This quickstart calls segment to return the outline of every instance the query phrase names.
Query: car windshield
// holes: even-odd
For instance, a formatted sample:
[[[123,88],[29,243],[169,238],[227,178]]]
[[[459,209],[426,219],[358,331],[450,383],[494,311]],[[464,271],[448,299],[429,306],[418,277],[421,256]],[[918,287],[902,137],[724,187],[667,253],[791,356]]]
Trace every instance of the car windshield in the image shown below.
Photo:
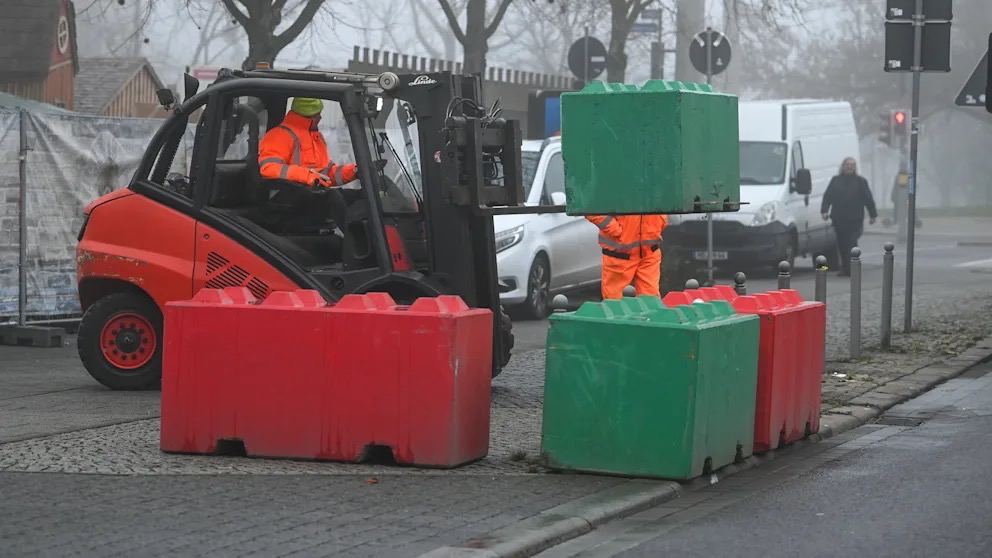
[[[784,182],[787,154],[787,147],[786,143],[770,142],[740,142],[740,184],[745,185],[778,185]]]
[[[530,191],[533,185],[541,155],[541,151],[521,151],[522,175],[524,194],[525,199],[529,198]]]

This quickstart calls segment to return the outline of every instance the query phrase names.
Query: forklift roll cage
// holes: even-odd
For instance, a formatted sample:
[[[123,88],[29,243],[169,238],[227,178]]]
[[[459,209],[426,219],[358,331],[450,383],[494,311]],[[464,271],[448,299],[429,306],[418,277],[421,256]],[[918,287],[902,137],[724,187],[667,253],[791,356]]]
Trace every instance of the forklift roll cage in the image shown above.
[[[195,93],[197,83],[187,76],[189,94],[153,138],[129,187],[134,191],[211,226],[252,251],[303,288],[315,289],[331,302],[350,292],[382,291],[399,293],[398,299],[457,293],[471,306],[492,309],[494,317],[493,362],[495,375],[506,363],[512,343],[508,322],[499,301],[492,216],[497,214],[563,212],[564,206],[524,207],[520,153],[521,135],[518,122],[499,118],[495,106],[489,115],[482,108],[481,82],[477,76],[456,76],[446,72],[398,75],[297,70],[221,70],[217,81],[201,93]],[[367,212],[367,225],[363,222],[373,254],[366,259],[373,264],[359,269],[306,269],[257,232],[210,206],[211,192],[218,187],[214,180],[225,108],[238,96],[258,97],[285,108],[285,99],[295,95],[320,98],[339,103],[349,133]],[[384,213],[380,195],[387,181],[375,162],[383,157],[383,148],[375,140],[373,121],[382,105],[379,100],[403,101],[417,123],[422,201],[414,214],[399,217]],[[196,130],[189,175],[194,186],[191,199],[162,186],[189,118],[199,109],[204,108]],[[394,265],[396,255],[384,221],[406,220],[421,238],[401,237],[403,243],[423,243],[424,253],[411,258],[412,268],[397,270]],[[268,127],[283,116],[270,113]],[[380,153],[371,152],[369,138]]]

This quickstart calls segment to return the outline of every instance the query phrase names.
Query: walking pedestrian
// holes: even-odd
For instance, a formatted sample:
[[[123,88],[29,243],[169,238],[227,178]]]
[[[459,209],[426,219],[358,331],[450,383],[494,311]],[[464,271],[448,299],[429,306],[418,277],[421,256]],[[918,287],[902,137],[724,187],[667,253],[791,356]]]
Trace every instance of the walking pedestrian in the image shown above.
[[[821,205],[821,213],[824,220],[831,220],[835,231],[842,267],[839,275],[850,276],[850,250],[856,246],[863,231],[865,209],[867,209],[870,219],[870,224],[874,224],[877,218],[876,206],[867,181],[864,177],[857,174],[857,163],[853,157],[847,157],[842,163],[839,174],[831,179]]]

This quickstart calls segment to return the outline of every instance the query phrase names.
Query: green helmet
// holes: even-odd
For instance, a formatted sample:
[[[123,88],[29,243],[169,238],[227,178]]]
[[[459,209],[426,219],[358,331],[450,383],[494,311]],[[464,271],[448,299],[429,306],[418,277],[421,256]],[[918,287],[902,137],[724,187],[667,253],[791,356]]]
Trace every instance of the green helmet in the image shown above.
[[[323,104],[320,99],[310,98],[305,98],[295,97],[291,106],[292,111],[305,117],[312,117],[322,112]]]

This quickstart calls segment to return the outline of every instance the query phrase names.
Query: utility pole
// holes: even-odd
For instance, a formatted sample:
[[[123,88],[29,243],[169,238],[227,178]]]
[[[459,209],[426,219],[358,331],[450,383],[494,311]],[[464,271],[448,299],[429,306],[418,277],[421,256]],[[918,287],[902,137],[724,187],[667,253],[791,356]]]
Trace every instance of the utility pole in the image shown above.
[[[913,74],[911,120],[910,155],[910,181],[908,187],[907,236],[907,260],[905,290],[904,325],[904,332],[908,333],[912,331],[912,317],[915,239],[916,207],[916,194],[918,183],[918,147],[919,133],[920,83],[922,67],[922,36],[925,19],[923,8],[923,0],[916,0],[912,21],[914,37],[913,60],[912,70]]]

